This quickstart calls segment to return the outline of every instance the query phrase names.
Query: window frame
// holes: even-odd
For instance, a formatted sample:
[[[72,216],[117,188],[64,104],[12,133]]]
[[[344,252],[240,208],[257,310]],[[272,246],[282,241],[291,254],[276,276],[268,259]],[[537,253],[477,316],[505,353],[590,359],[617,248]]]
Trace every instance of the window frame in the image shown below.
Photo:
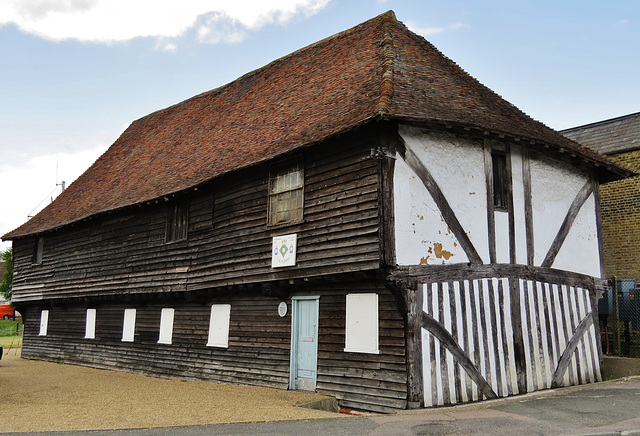
[[[491,153],[492,179],[492,186],[493,208],[497,211],[508,211],[509,205],[510,186],[509,175],[507,169],[507,161],[508,157],[505,151],[492,150]]]
[[[32,256],[32,265],[40,265],[43,263],[44,243],[44,237],[40,236],[35,238]]]
[[[184,198],[182,199],[174,200],[167,205],[166,212],[165,239],[166,244],[187,240],[188,238],[190,206],[190,198]]]
[[[271,166],[269,170],[267,221],[267,226],[274,227],[300,223],[304,221],[304,201],[305,179],[305,169],[304,160],[301,155]],[[285,202],[291,198],[285,195],[295,192],[299,192],[299,207],[293,210],[299,211],[299,216],[287,219],[277,220],[274,218],[279,212],[274,210],[280,202]],[[299,183],[296,186],[279,189],[274,187],[278,178],[298,172]],[[285,212],[291,212],[289,209]]]

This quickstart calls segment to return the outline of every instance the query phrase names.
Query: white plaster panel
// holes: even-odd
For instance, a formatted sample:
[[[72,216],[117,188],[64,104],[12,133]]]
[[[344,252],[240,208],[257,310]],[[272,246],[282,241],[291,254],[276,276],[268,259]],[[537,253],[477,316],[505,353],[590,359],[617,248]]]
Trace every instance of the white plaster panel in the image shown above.
[[[396,259],[398,265],[435,264],[460,263],[468,262],[468,258],[455,237],[448,227],[434,201],[422,182],[398,155],[395,165],[394,174],[394,205],[395,225]]]
[[[592,193],[580,210],[552,266],[554,268],[586,274],[595,277],[601,277],[601,270],[596,217],[596,208],[594,195]]]
[[[405,143],[423,163],[432,175],[481,258],[485,263],[489,261],[488,236],[488,227],[486,215],[486,186],[484,168],[484,151],[481,143],[461,138],[451,133],[428,131],[411,126],[401,125],[399,131]],[[403,200],[402,207],[407,207],[409,201],[410,208],[426,201],[422,197],[429,197],[428,204],[435,205],[425,188],[420,192],[415,191],[415,186],[411,186],[412,192],[408,198],[400,199],[399,185],[404,185],[407,190],[408,181],[402,179],[402,174],[394,173],[394,180],[396,191],[396,201]],[[429,239],[423,237],[418,241],[427,240],[437,242],[445,236],[449,238],[454,236],[430,231]],[[441,219],[440,211],[430,212],[431,216],[421,215],[431,224]],[[453,255],[444,263],[458,263],[467,261],[467,257]],[[411,229],[412,221],[398,223],[398,214],[395,222],[405,227],[404,231]],[[417,264],[414,256],[406,264]],[[396,214],[399,208],[396,202]],[[417,179],[418,184],[422,185],[421,181]]]
[[[510,263],[510,252],[509,229],[509,216],[508,212],[500,211],[495,211],[494,213],[496,248],[496,263]]]
[[[523,164],[522,147],[517,145],[511,145],[511,152],[512,186],[512,191],[514,211],[515,238],[516,252],[516,263],[523,264],[527,264],[527,253],[526,226],[523,173]]]
[[[542,263],[560,228],[575,197],[588,179],[585,172],[569,166],[562,162],[543,156],[531,158],[531,180],[534,238],[534,264],[538,266]]]

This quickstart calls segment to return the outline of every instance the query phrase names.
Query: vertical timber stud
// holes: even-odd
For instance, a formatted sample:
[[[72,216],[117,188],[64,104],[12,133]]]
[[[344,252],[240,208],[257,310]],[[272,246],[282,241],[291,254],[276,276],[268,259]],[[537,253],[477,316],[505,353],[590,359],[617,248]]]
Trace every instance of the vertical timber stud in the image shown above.
[[[490,140],[485,138],[483,143],[484,153],[484,161],[487,202],[488,239],[490,263],[496,263],[495,223],[493,183],[493,169],[491,151],[491,145]]]
[[[424,393],[422,351],[422,328],[423,306],[423,285],[414,280],[410,285],[405,284],[400,288],[405,301],[406,309],[406,348],[407,370],[407,408],[412,409],[419,408],[424,406]]]
[[[527,392],[527,380],[526,369],[525,350],[523,336],[520,293],[519,280],[516,276],[509,279],[509,285],[511,297],[510,300],[511,304],[510,308],[512,320],[514,353],[517,381],[518,393],[522,394]]]
[[[593,191],[595,203],[596,215],[596,227],[598,242],[598,253],[600,260],[600,276],[603,280],[601,285],[602,289],[598,290],[597,285],[596,288],[595,303],[592,303],[592,313],[594,317],[594,323],[596,334],[598,351],[598,355],[600,362],[600,368],[602,368],[603,360],[603,356],[600,326],[598,308],[598,302],[603,293],[607,291],[607,284],[605,274],[603,237],[602,230],[602,216],[599,190],[600,186],[597,175],[593,170],[591,176],[593,187]]]
[[[596,280],[593,289],[589,289],[589,293],[591,301],[592,309],[591,313],[595,330],[595,334],[597,350],[598,353],[599,367],[596,374],[596,381],[602,381],[602,368],[603,362],[602,343],[601,338],[602,338],[599,326],[598,303],[599,300],[602,296],[607,288],[607,281],[603,279],[599,280]],[[614,284],[614,291],[617,295],[617,288]],[[619,342],[620,336],[618,333],[617,338]],[[620,343],[618,342],[617,346],[620,347]]]
[[[511,148],[509,143],[505,144],[506,162],[506,169],[507,175],[506,179],[507,189],[506,188],[507,194],[508,220],[509,232],[509,242],[510,264],[517,264],[516,253],[515,222],[513,191],[513,177],[511,155]]]
[[[527,254],[527,265],[532,266],[534,265],[534,239],[532,196],[531,183],[531,174],[529,149],[523,146],[522,153],[522,172],[523,176],[524,198],[525,219]]]
[[[381,122],[379,125],[379,144],[377,157],[378,159],[378,196],[379,216],[380,260],[380,266],[395,266],[396,261],[395,254],[394,186],[393,183],[396,151],[399,144],[397,123],[387,122]]]
[[[600,261],[600,277],[604,279],[605,278],[604,251],[603,241],[602,224],[602,216],[600,198],[600,193],[599,191],[600,185],[595,172],[592,172],[591,176],[593,188],[592,188],[594,196],[596,213],[596,227],[598,242],[598,253]]]

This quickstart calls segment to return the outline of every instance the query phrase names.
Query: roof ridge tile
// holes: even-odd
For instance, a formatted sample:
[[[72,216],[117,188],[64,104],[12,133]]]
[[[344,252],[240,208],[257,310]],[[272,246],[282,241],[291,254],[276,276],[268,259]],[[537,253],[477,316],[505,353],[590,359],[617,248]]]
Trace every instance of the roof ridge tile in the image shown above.
[[[382,39],[380,43],[381,49],[381,54],[383,59],[382,64],[382,72],[380,80],[380,93],[376,109],[377,116],[384,117],[390,115],[394,92],[394,64],[396,52],[394,46],[394,39],[390,29],[392,21],[397,22],[394,13],[391,11],[383,15],[386,19],[382,24]]]

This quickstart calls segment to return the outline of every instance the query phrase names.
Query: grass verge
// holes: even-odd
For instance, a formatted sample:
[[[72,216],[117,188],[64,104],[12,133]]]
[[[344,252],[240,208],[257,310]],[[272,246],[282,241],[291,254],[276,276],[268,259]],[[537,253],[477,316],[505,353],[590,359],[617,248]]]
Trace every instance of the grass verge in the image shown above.
[[[9,347],[16,348],[16,347],[20,348],[22,343],[22,335],[23,325],[21,321],[4,320],[0,320],[0,344],[5,350],[5,351],[9,349]],[[20,332],[19,336],[16,332]]]

